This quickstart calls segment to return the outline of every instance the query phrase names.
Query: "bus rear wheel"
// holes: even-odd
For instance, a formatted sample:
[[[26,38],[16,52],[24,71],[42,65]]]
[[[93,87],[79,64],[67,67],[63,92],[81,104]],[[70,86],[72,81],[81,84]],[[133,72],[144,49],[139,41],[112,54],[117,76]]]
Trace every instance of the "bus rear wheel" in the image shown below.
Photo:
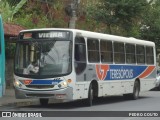
[[[128,99],[135,100],[139,98],[140,86],[139,82],[138,81],[137,79],[134,84],[133,91],[133,93],[129,94],[123,94],[124,99]]]
[[[132,99],[135,100],[139,98],[140,86],[140,85],[137,79],[134,84],[133,93],[131,95]]]
[[[49,99],[43,98],[41,98],[39,99],[41,106],[47,106],[48,104]]]

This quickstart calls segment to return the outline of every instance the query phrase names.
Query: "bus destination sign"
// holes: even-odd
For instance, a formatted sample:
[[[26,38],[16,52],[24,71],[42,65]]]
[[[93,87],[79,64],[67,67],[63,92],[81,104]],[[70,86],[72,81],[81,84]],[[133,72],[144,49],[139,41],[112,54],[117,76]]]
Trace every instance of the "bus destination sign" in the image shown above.
[[[50,32],[48,33],[38,33],[38,37],[39,39],[46,38],[65,38],[69,35],[67,33],[69,32]]]
[[[21,35],[22,37],[20,38],[27,39],[33,38],[36,39],[46,39],[57,38],[68,39],[70,35],[70,32],[64,31],[39,31],[41,32],[35,31],[37,32],[33,31],[35,32],[30,32],[22,33]]]

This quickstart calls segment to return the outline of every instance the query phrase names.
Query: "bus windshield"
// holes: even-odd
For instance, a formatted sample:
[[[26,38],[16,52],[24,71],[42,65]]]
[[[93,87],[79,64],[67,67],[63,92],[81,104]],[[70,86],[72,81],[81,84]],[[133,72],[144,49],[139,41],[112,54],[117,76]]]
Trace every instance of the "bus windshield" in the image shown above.
[[[41,40],[21,41],[17,42],[17,46],[15,60],[15,73],[21,75],[26,76],[24,77],[31,76],[58,76],[70,73],[71,71],[71,41],[65,40],[58,40],[54,39],[56,40]]]

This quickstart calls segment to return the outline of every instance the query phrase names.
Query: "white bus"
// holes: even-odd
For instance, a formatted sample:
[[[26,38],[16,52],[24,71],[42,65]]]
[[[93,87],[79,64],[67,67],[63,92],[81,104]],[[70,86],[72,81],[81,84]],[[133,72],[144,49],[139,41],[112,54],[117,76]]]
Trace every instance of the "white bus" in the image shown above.
[[[86,99],[86,103],[90,106],[92,105],[92,102],[95,97],[99,97],[117,95],[123,95],[133,99],[138,99],[140,91],[147,91],[154,87],[155,87],[156,73],[156,61],[155,44],[152,42],[130,38],[117,36],[86,31],[73,29],[51,29],[34,29],[21,31],[18,38],[16,50],[14,70],[14,80],[15,92],[16,98],[22,99],[27,98],[36,98],[40,99],[41,105],[47,105],[49,100],[50,99],[55,100],[60,102],[64,102],[83,99]]]

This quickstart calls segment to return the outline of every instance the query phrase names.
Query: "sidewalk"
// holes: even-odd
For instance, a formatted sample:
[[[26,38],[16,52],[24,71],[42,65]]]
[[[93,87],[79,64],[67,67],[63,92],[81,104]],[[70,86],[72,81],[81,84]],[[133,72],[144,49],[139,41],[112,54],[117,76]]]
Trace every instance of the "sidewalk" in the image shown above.
[[[5,94],[4,96],[0,98],[0,107],[5,106],[21,106],[32,105],[39,104],[39,103],[38,99],[16,99],[15,97],[15,93],[13,88],[8,88],[10,89],[6,89]]]

